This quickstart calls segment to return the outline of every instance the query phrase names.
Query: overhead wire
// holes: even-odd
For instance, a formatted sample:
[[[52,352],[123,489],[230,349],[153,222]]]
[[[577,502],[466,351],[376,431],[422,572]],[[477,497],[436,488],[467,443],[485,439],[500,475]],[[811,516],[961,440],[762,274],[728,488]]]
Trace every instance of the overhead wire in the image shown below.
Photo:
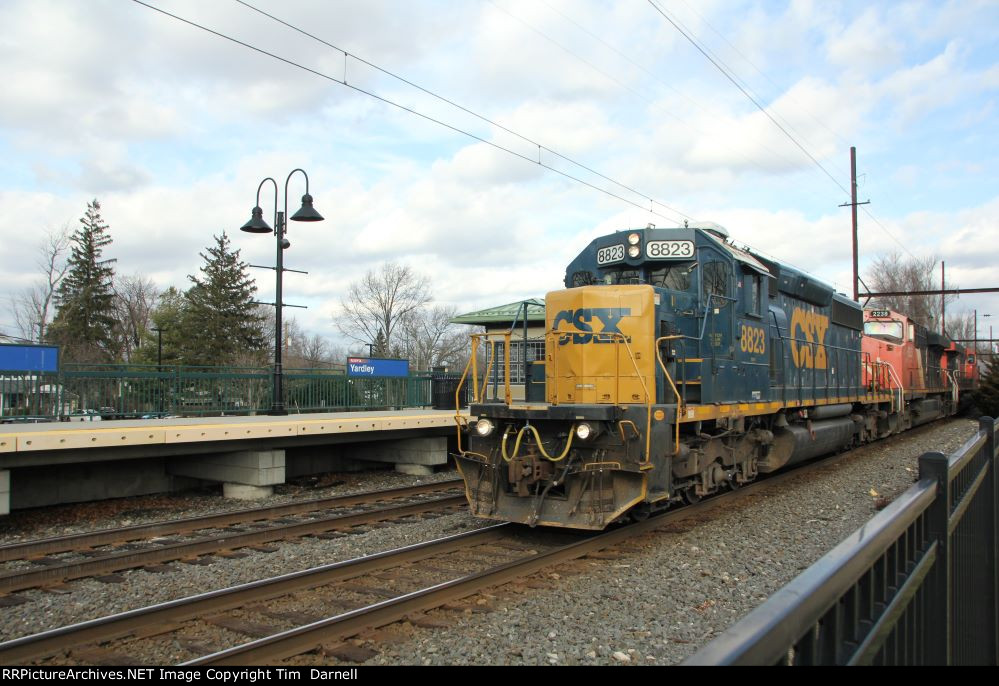
[[[405,78],[343,49],[329,42],[252,5],[244,0],[234,1],[277,22],[288,28],[342,53],[386,75],[398,80],[458,109],[482,121],[513,135],[538,148],[610,182],[639,196],[645,197],[645,194],[565,155],[480,114]],[[693,218],[668,205],[647,197],[647,199],[668,209],[687,219]]]
[[[716,35],[725,43],[747,64],[758,74],[766,80],[776,89],[780,91],[781,87],[751,60],[719,31],[701,14],[685,0],[679,0],[683,5],[696,16]],[[809,112],[808,117],[835,137],[845,146],[849,146],[848,142],[838,133]],[[793,130],[793,127],[775,109],[773,113]],[[746,80],[740,79],[744,84]],[[800,137],[800,132],[796,131]]]
[[[653,0],[648,0],[649,4],[689,42],[738,89],[797,147],[841,190],[847,195],[852,197],[850,192],[782,125],[769,112],[739,81],[723,63],[720,59],[716,60],[697,40]],[[870,218],[912,258],[917,259],[900,240],[879,221],[874,216],[867,208],[863,206],[864,213]]]
[[[132,0],[137,4],[181,22],[319,77],[368,96],[521,159],[654,215],[672,221],[678,221],[674,218],[656,211],[653,206],[657,205],[687,220],[694,218],[671,206],[597,171],[527,137],[451,101],[352,54],[240,0],[237,2],[344,54],[345,58],[351,57],[419,89],[425,93],[450,104],[537,147],[570,163],[642,198],[648,205],[642,204],[545,163],[540,156],[536,159],[490,140],[351,83],[279,55],[140,0]]]
[[[680,124],[708,137],[712,134],[692,124],[679,116],[673,111],[660,105],[652,99],[624,83],[614,76],[576,53],[532,24],[491,0],[485,0],[492,6],[524,26],[562,51],[634,96]],[[705,108],[687,95],[661,80],[657,75],[633,60],[619,50],[560,11],[543,1],[544,5],[583,32],[599,42],[628,62],[650,76],[665,87],[689,101],[699,110],[706,112]],[[750,164],[765,172],[767,171],[760,163],[739,151],[734,153]],[[783,155],[764,146],[772,154],[789,162]]]
[[[849,197],[850,192],[778,121],[770,113],[747,89],[743,87],[735,77],[717,60],[711,55],[683,28],[665,11],[653,0],[648,0],[649,4],[658,12],[728,80],[737,88],[804,154],[837,186]]]

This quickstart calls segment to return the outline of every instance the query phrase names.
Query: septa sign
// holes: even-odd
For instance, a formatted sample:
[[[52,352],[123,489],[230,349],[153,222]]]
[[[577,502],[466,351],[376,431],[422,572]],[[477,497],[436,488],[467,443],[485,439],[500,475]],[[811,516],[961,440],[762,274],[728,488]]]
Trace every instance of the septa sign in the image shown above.
[[[57,372],[59,368],[59,347],[53,346],[26,344],[0,344],[0,370],[10,371]]]
[[[409,360],[373,358],[349,357],[346,362],[347,377],[409,377]]]

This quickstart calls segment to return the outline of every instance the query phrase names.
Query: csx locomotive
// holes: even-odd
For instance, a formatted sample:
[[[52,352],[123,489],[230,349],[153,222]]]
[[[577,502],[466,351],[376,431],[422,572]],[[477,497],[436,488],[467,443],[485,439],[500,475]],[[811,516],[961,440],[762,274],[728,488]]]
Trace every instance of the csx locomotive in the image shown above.
[[[737,487],[788,465],[904,430],[956,411],[966,364],[964,350],[896,312],[867,310],[801,271],[734,246],[721,226],[707,224],[668,229],[651,227],[618,232],[593,240],[566,268],[565,289],[547,293],[543,402],[512,402],[510,390],[511,335],[474,334],[473,353],[486,338],[485,361],[473,359],[464,372],[474,391],[468,419],[459,415],[457,460],[472,512],[479,517],[539,525],[599,530],[624,517],[641,518],[677,502],[694,502],[721,489]],[[503,399],[485,397],[490,387],[505,390]]]

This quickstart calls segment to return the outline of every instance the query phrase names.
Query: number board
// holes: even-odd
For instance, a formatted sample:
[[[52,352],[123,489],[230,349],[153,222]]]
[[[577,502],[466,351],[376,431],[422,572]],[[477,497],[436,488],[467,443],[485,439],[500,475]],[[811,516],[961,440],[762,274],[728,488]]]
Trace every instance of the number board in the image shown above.
[[[874,318],[886,318],[890,316],[890,312],[887,310],[871,310],[869,314]]]
[[[694,257],[694,242],[691,240],[658,240],[656,241],[649,241],[646,245],[646,257],[653,259],[689,259]]]
[[[625,256],[625,248],[623,244],[601,248],[597,252],[597,264],[600,265],[607,264],[623,260]]]

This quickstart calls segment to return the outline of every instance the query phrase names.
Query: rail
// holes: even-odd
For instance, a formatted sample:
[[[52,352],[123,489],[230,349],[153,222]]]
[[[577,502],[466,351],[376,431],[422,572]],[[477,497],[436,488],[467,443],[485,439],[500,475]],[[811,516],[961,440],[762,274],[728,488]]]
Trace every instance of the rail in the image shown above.
[[[928,451],[919,458],[919,481],[871,520],[763,604],[684,662],[689,665],[728,664],[841,665],[864,664],[891,665],[995,665],[999,657],[999,482],[995,476],[997,420],[983,416],[978,433],[950,456]]]

